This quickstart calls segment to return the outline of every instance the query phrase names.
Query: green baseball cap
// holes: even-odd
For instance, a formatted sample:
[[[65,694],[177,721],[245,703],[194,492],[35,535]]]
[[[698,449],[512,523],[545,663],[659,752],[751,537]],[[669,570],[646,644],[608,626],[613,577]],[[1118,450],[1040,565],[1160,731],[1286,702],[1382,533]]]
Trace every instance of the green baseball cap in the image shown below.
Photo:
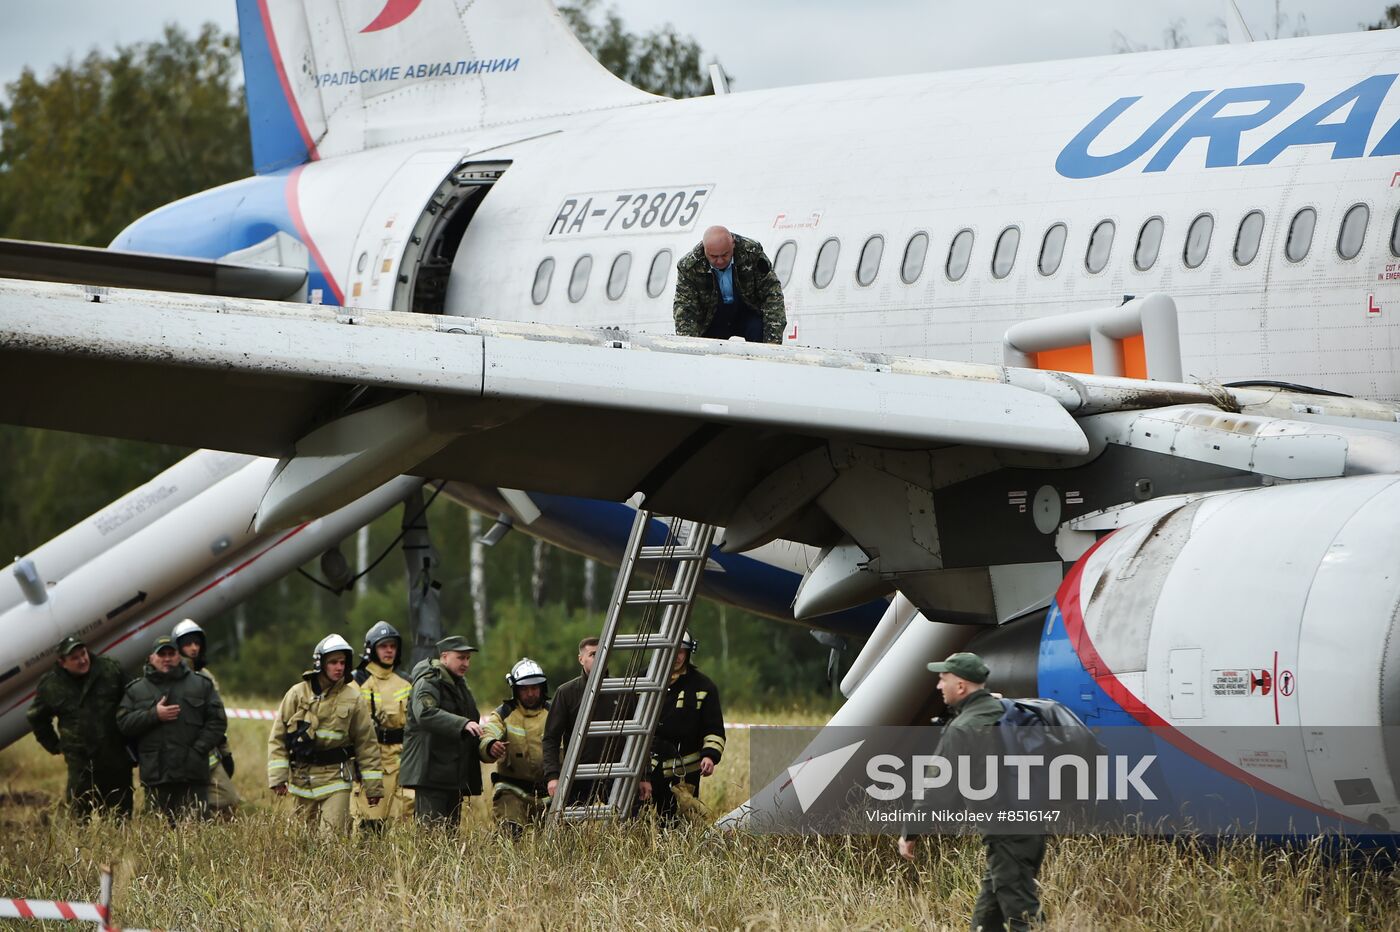
[[[439,654],[449,651],[471,652],[475,652],[478,650],[469,643],[465,637],[458,635],[452,635],[444,638],[437,642],[436,647]]]
[[[154,654],[167,647],[178,652],[178,648],[173,639],[168,635],[160,635],[153,640],[150,652]]]
[[[70,635],[62,640],[58,646],[57,655],[60,658],[66,657],[75,650],[80,647],[86,647],[85,642],[77,636]]]
[[[978,684],[985,683],[989,676],[989,669],[978,655],[968,652],[959,652],[951,655],[945,661],[930,663],[927,666],[930,671],[938,673],[948,673]]]

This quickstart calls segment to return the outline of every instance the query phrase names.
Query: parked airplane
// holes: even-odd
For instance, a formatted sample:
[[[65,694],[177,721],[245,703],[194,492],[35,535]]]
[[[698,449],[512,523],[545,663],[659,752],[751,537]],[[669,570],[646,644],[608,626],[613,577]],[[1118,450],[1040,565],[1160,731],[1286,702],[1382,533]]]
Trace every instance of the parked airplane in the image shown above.
[[[925,660],[968,644],[990,656],[1005,691],[1056,696],[1093,722],[1275,726],[1295,753],[1250,758],[1270,748],[1181,746],[1238,787],[1380,832],[1400,823],[1400,740],[1386,737],[1345,756],[1305,747],[1308,728],[1325,725],[1400,726],[1400,580],[1389,570],[1400,540],[1383,515],[1400,473],[1400,384],[1395,345],[1400,302],[1400,103],[1392,32],[1153,53],[664,101],[616,81],[582,51],[547,0],[482,0],[433,5],[239,0],[257,176],[175,203],[132,224],[113,248],[191,258],[213,298],[51,284],[0,285],[0,419],[12,423],[179,443],[274,459],[239,500],[252,540],[348,508],[403,474],[445,481],[473,506],[541,522],[538,531],[602,557],[610,508],[641,491],[649,508],[723,525],[726,554],[772,545],[803,573],[797,616],[853,610],[835,629],[870,630],[869,600],[899,591],[843,685],[851,699],[834,721],[859,724],[913,721],[933,691]],[[785,286],[789,320],[783,347],[717,343],[671,336],[672,266],[713,222],[761,240]],[[61,622],[11,660],[10,709],[69,622]],[[251,286],[286,289],[288,266],[303,268],[310,307],[227,297]],[[1284,689],[1239,694],[1220,673],[1266,669]],[[61,602],[33,575],[13,623]],[[30,262],[31,277],[57,277],[64,253]],[[113,623],[140,626],[151,615],[122,602]]]

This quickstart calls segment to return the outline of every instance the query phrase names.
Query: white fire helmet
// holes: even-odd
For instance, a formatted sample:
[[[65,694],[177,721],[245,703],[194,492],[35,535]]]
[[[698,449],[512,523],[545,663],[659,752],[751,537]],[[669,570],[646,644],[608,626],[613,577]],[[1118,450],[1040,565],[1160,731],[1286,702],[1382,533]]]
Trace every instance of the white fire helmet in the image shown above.
[[[522,686],[541,685],[547,690],[547,677],[541,666],[535,660],[525,657],[515,663],[506,677],[508,683],[512,690]]]
[[[313,670],[321,673],[324,660],[328,655],[338,652],[345,652],[347,656],[347,665],[352,661],[354,654],[353,648],[345,639],[338,634],[331,634],[321,640],[315,647],[313,651]]]
[[[182,638],[193,635],[198,635],[202,642],[205,638],[205,631],[194,620],[186,618],[177,624],[172,631],[171,637],[178,645]]]
[[[679,647],[688,651],[693,658],[698,649],[698,643],[687,629],[683,634]]]

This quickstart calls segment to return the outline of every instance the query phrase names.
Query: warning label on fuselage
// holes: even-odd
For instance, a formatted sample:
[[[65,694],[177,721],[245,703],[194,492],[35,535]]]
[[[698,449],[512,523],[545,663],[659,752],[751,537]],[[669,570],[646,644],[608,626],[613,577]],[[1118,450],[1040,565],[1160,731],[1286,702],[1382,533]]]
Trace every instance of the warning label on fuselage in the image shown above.
[[[1273,680],[1271,672],[1266,669],[1244,668],[1211,670],[1210,685],[1211,694],[1218,697],[1246,697],[1251,695],[1268,696],[1272,690]]]
[[[1250,671],[1246,669],[1232,669],[1228,670],[1211,670],[1210,686],[1212,695],[1219,697],[1234,696],[1248,696],[1250,689]]]

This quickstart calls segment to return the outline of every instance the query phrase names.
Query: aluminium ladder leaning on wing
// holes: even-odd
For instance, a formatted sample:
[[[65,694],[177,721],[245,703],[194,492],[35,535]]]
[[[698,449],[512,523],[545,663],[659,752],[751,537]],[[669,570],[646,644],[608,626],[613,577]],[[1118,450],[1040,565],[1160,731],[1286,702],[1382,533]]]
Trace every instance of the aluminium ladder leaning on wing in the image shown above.
[[[660,715],[676,652],[684,636],[699,579],[706,568],[715,527],[674,518],[653,522],[651,511],[638,507],[591,672],[587,682],[562,765],[550,818],[575,821],[617,818],[631,814],[639,783],[649,771],[650,746]],[[569,804],[572,786],[580,781],[610,781],[606,794],[579,804]],[[591,764],[580,761],[586,739],[606,738],[600,760]],[[594,711],[602,694],[617,696],[612,713],[621,717],[596,721]],[[608,668],[615,651],[627,656],[621,675],[609,675]],[[639,609],[640,618],[632,622],[628,608]],[[661,543],[646,544],[647,537],[662,537]],[[635,577],[642,588],[632,588]]]

